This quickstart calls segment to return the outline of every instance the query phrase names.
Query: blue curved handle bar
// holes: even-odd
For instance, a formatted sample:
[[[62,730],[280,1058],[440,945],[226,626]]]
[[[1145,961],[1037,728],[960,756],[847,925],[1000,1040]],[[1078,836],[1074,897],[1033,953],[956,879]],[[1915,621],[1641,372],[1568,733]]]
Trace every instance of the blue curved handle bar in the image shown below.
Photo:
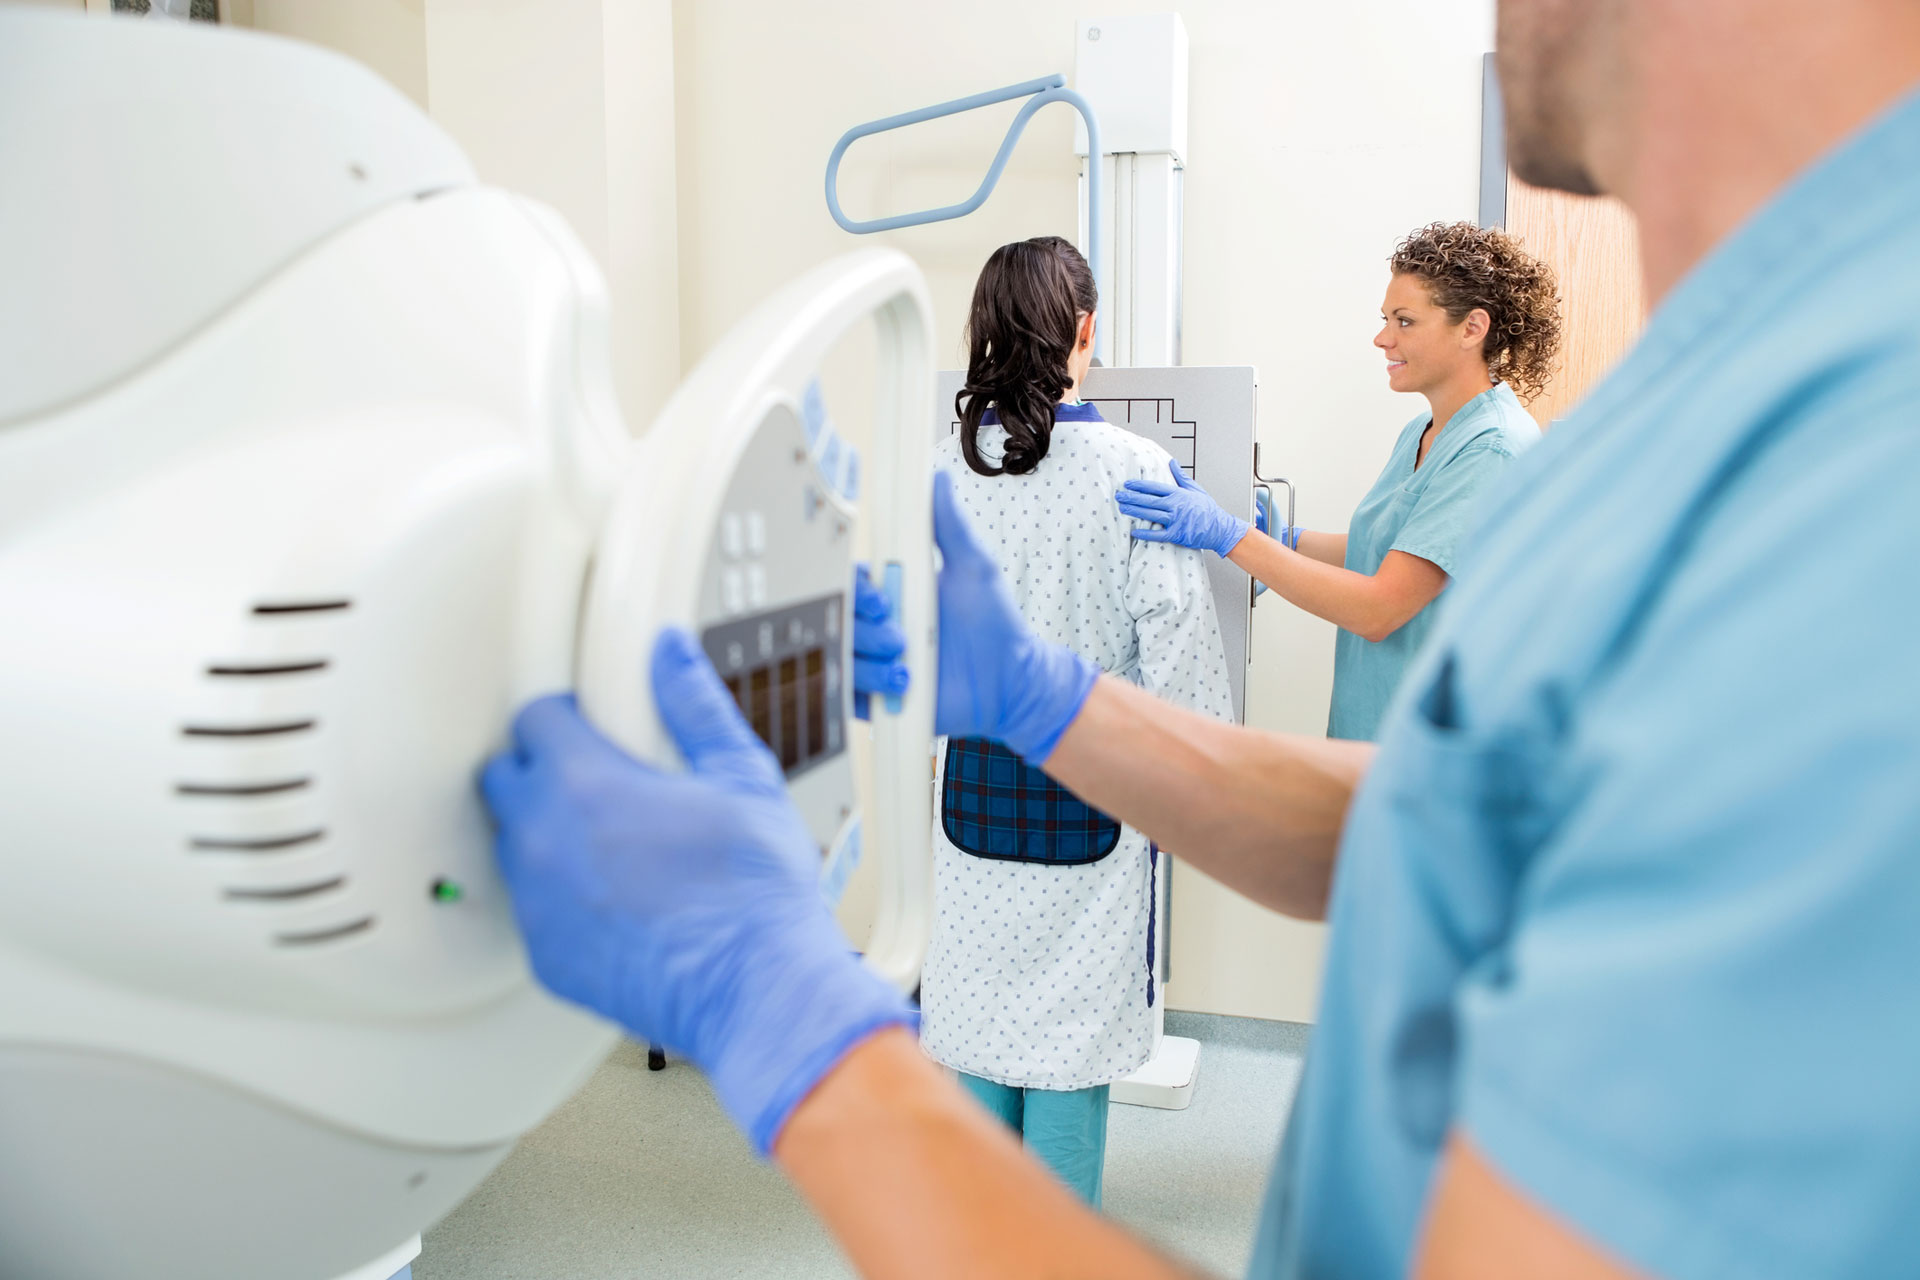
[[[1036,111],[1052,102],[1064,102],[1080,113],[1088,133],[1088,258],[1094,271],[1102,302],[1111,305],[1112,300],[1101,258],[1103,197],[1100,141],[1097,120],[1087,101],[1065,86],[1065,77],[1057,74],[858,125],[845,132],[833,148],[826,170],[825,191],[829,212],[840,227],[853,234],[868,234],[957,218],[975,212],[991,195],[1027,123]],[[944,207],[862,221],[845,216],[837,197],[838,170],[844,154],[853,143],[862,138],[1021,97],[1030,97],[1010,126],[980,186],[967,200]],[[1105,363],[1108,347],[1105,326],[1096,334],[1096,352]]]

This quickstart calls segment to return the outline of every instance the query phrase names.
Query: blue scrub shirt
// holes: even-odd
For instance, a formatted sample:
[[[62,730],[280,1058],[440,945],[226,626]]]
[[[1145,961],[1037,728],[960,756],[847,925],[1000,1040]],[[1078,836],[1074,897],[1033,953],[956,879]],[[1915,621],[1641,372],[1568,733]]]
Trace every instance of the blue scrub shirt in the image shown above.
[[[1433,418],[1423,412],[1403,429],[1384,471],[1354,513],[1348,534],[1345,568],[1369,576],[1377,572],[1389,551],[1398,550],[1429,560],[1451,576],[1455,573],[1461,548],[1482,512],[1482,504],[1513,458],[1540,438],[1539,429],[1508,387],[1501,383],[1466,403],[1437,433],[1425,461],[1416,468],[1420,440]],[[1375,643],[1347,630],[1338,631],[1328,736],[1373,741],[1389,703],[1408,666],[1432,628],[1436,611],[1431,605],[1386,638]]]
[[[1251,1276],[1384,1280],[1405,1274],[1442,1140],[1458,1129],[1526,1196],[1620,1261],[1663,1280],[1878,1280],[1920,1274],[1920,540],[1920,94],[1805,172],[1694,269],[1660,307],[1637,348],[1573,418],[1515,465],[1387,719],[1378,756],[1350,812],[1334,890],[1321,1022],[1266,1205]]]

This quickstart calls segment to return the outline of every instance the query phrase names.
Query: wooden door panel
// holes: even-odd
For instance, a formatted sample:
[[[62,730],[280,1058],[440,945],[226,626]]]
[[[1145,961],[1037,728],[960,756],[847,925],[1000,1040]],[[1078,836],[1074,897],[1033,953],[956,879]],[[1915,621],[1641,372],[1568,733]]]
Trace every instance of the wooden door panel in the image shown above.
[[[1562,303],[1563,341],[1552,379],[1545,392],[1528,407],[1543,429],[1566,414],[1613,366],[1636,339],[1645,321],[1636,227],[1631,214],[1617,200],[1574,196],[1532,187],[1509,175],[1505,226],[1530,252],[1550,263],[1558,277]]]

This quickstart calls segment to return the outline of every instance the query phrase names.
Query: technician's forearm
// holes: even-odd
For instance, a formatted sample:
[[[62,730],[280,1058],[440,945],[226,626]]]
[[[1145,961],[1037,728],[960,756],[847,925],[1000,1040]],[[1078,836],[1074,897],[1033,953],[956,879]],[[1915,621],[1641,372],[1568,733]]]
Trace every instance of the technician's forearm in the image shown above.
[[[1272,733],[1224,723],[1169,705],[1120,680],[1103,676],[1043,768],[1086,801],[1144,832],[1164,847],[1257,903],[1299,918],[1322,919],[1347,807],[1374,754],[1372,744]]]
[[[774,1148],[774,1158],[812,1204],[864,1277],[1041,1279],[1196,1280],[1197,1274],[1167,1260],[1080,1203],[923,1055],[909,1033],[895,1029],[877,1034],[852,1051],[797,1108]]]
[[[1346,630],[1377,641],[1406,622],[1378,578],[1344,569],[1309,555],[1292,552],[1271,537],[1252,531],[1237,544],[1228,558],[1291,603]]]
[[[1296,549],[1299,553],[1322,563],[1337,567],[1344,567],[1346,551],[1347,535],[1309,530],[1299,530]]]

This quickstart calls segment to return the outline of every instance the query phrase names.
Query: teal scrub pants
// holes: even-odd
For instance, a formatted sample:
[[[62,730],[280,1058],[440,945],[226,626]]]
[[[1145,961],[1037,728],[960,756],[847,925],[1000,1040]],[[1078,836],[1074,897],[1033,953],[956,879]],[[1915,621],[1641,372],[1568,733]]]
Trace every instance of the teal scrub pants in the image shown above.
[[[984,1107],[1024,1139],[1025,1145],[1093,1208],[1101,1207],[1110,1086],[1066,1091],[1030,1089],[1000,1084],[960,1072],[959,1080]]]

